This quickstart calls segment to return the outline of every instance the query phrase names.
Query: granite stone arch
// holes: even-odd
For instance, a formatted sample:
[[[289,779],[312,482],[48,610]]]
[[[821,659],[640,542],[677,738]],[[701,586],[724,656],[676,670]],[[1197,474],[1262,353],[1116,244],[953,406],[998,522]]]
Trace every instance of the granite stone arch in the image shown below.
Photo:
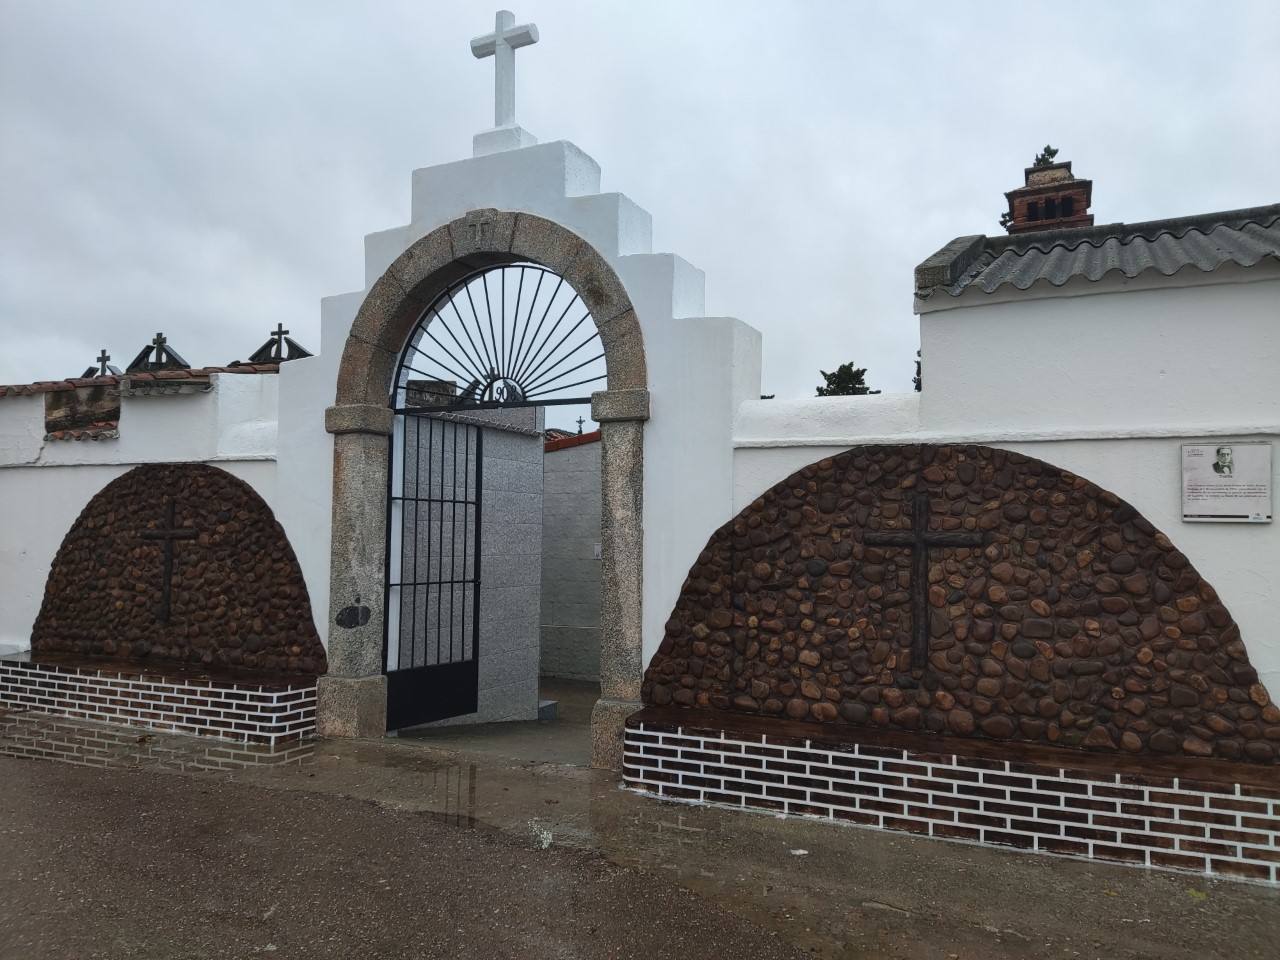
[[[605,259],[583,239],[557,223],[531,214],[486,209],[474,211],[427,234],[405,250],[370,288],[352,324],[339,367],[334,405],[326,411],[326,429],[335,436],[328,674],[320,680],[318,730],[328,736],[378,736],[385,732],[385,680],[382,662],[388,448],[393,419],[388,400],[398,355],[420,316],[447,287],[480,269],[521,262],[535,262],[564,277],[586,304],[599,330],[607,370],[607,390],[592,395],[592,414],[602,431],[602,598],[601,697],[592,716],[593,763],[614,768],[620,763],[622,726],[626,716],[638,708],[642,670],[641,619],[642,430],[649,408],[645,354],[639,321],[623,285]]]
[[[929,737],[967,737],[1144,757],[1157,769],[1162,756],[1273,764],[1280,758],[1280,710],[1258,678],[1236,624],[1215,590],[1168,538],[1121,498],[1066,470],[1017,453],[980,445],[865,445],[811,464],[778,483],[713,534],[688,575],[642,687],[646,705],[697,712],[713,711],[728,728],[737,714],[802,724],[817,737],[839,737],[858,727]],[[923,530],[928,532],[927,560],[917,560]]]

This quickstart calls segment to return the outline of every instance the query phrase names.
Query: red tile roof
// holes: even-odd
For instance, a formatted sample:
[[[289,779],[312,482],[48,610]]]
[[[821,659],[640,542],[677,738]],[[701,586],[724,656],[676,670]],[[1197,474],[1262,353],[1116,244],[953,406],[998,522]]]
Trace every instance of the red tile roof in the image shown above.
[[[26,384],[0,385],[0,398],[11,396],[27,396],[54,392],[69,391],[84,387],[118,386],[123,379],[135,382],[178,380],[207,380],[211,374],[245,374],[278,373],[280,363],[262,363],[233,366],[131,373],[89,378],[76,378],[58,381],[44,381]]]
[[[62,429],[49,432],[45,436],[46,441],[75,440],[90,440],[117,439],[119,434],[117,421],[98,421],[82,427]]]
[[[600,441],[601,437],[601,432],[598,430],[580,435],[572,435],[567,437],[547,440],[544,445],[544,452],[550,452],[584,445]]]

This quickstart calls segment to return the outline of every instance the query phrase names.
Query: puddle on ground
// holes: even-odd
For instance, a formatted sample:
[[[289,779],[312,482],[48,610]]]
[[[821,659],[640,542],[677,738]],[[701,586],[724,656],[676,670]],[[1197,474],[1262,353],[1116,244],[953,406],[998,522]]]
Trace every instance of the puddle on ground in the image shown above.
[[[246,744],[211,738],[174,736],[137,729],[60,719],[33,713],[0,713],[0,756],[48,760],[75,765],[109,767],[158,767],[180,771],[231,771],[253,766],[301,766],[314,761],[317,744],[314,740],[294,741],[279,745]]]
[[[1072,903],[1070,909],[1040,911],[1036,918],[1047,954],[1090,949],[1094,939],[1130,949],[1112,949],[1113,956],[1195,957],[1196,937],[1162,937],[1159,945],[1128,936],[1136,930],[1187,930],[1186,921],[1163,908],[1184,903],[1188,877],[1018,854],[800,819],[665,802],[620,788],[616,774],[557,763],[519,761],[432,747],[408,740],[310,740],[274,748],[66,721],[35,714],[0,714],[0,755],[108,767],[142,768],[224,778],[273,789],[324,793],[351,797],[458,826],[500,833],[536,849],[559,847],[590,851],[618,864],[658,874],[825,957],[913,956],[920,942],[946,943],[957,957],[1024,957],[1027,916],[1019,903]],[[1225,884],[1238,906],[1264,926],[1280,920],[1280,899],[1271,891]],[[1094,936],[1084,937],[1075,919],[1082,911],[1090,915]],[[1124,892],[1121,896],[1101,896],[1101,887]],[[1207,927],[1200,943],[1212,942]]]

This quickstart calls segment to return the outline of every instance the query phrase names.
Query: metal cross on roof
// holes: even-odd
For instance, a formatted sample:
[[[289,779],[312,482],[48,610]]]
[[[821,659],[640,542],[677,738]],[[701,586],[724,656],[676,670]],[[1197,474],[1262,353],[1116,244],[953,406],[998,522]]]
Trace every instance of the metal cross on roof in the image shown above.
[[[121,371],[109,363],[111,357],[104,347],[95,361],[96,365],[88,367],[81,375],[81,379],[115,376],[120,375]]]
[[[515,67],[514,52],[517,48],[537,43],[539,39],[537,27],[533,23],[516,26],[512,11],[500,10],[495,14],[495,28],[493,33],[472,39],[470,45],[473,56],[479,59],[491,56],[495,57],[495,128],[515,125]]]
[[[911,519],[912,528],[908,530],[870,531],[863,536],[865,545],[909,548],[912,552],[912,568],[910,577],[912,637],[910,664],[913,671],[924,670],[928,658],[930,642],[929,617],[929,549],[936,547],[970,547],[984,545],[984,534],[961,532],[933,532],[928,529],[930,506],[928,493],[918,492],[912,499]]]
[[[580,416],[576,422],[578,426],[578,433],[580,436],[583,432],[584,418]]]
[[[150,344],[142,349],[126,369],[128,373],[147,372],[162,370],[189,369],[189,365],[168,343],[167,339],[162,332],[157,332]]]
[[[278,323],[276,329],[270,332],[268,340],[249,356],[248,363],[278,363],[312,356],[312,354],[287,335],[291,332],[284,328],[282,323]],[[238,360],[233,366],[240,365]]]

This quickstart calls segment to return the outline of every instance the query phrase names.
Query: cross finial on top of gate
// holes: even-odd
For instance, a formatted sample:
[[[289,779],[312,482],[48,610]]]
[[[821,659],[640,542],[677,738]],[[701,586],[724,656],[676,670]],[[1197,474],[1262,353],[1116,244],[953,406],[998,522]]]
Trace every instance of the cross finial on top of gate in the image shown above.
[[[500,10],[495,14],[495,28],[492,33],[472,39],[470,45],[474,57],[481,59],[492,56],[495,60],[495,90],[494,129],[475,136],[473,143],[475,156],[532,145],[538,141],[517,125],[515,119],[515,49],[539,42],[539,34],[535,24],[516,25],[512,11]]]

